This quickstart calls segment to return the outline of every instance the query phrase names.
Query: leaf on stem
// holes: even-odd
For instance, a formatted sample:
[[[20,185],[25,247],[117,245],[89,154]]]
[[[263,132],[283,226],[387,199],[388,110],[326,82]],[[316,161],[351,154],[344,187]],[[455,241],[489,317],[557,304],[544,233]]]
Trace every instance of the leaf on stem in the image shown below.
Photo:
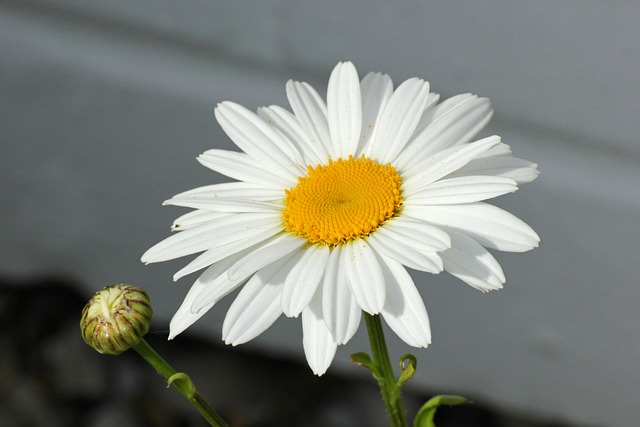
[[[417,360],[415,356],[411,354],[404,354],[400,359],[400,366],[401,370],[399,378],[397,382],[397,387],[400,387],[414,376],[417,368]]]
[[[376,365],[368,354],[363,352],[359,352],[350,355],[350,359],[353,363],[366,368],[372,372],[373,376],[377,379],[381,378],[381,373],[378,366]]]
[[[437,408],[442,405],[453,406],[472,403],[471,401],[461,396],[449,395],[440,395],[432,398],[424,404],[418,412],[414,421],[414,427],[435,427],[434,418]]]
[[[195,395],[196,389],[192,381],[188,375],[181,372],[179,372],[172,375],[168,378],[168,382],[167,387],[168,387],[174,382],[182,382],[185,386],[186,397],[191,398]]]

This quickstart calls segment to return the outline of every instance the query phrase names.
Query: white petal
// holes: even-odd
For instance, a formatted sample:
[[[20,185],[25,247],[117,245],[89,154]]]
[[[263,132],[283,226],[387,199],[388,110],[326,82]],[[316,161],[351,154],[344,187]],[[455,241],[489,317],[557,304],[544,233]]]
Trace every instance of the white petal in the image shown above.
[[[174,221],[171,227],[171,231],[181,231],[196,227],[205,223],[233,215],[232,213],[213,212],[205,210],[194,210],[179,217]]]
[[[403,184],[403,188],[407,195],[421,190],[433,182],[459,169],[480,154],[488,150],[501,142],[499,136],[492,136],[478,141],[460,146],[456,146],[442,151],[420,162],[402,174],[406,177]]]
[[[323,375],[331,364],[336,352],[337,346],[325,324],[322,314],[320,291],[316,295],[302,313],[303,341],[303,346],[308,364],[314,373],[319,376]]]
[[[402,265],[388,258],[381,257],[381,263],[387,285],[387,298],[381,314],[388,325],[403,341],[412,346],[426,348],[431,342],[430,324],[424,303],[409,274]]]
[[[277,131],[254,113],[239,104],[227,101],[219,104],[215,110],[215,117],[225,132],[237,146],[259,163],[264,165],[266,169],[270,170],[288,179],[293,180],[297,179],[298,165],[302,163],[302,157],[295,147]]]
[[[236,345],[244,343],[258,336],[272,325],[282,313],[281,302],[282,291],[287,272],[287,265],[292,255],[268,266],[254,274],[252,278],[246,283],[230,307],[224,321],[222,331],[224,340],[226,344]]]
[[[435,251],[429,252],[422,251],[406,244],[411,242],[404,239],[393,239],[383,234],[377,232],[369,236],[367,240],[373,249],[379,254],[392,259],[408,267],[413,269],[437,274],[443,270],[443,261]]]
[[[441,206],[415,206],[409,205],[404,207],[403,213],[408,216],[416,218],[457,231],[467,234],[484,246],[504,251],[515,252],[523,252],[537,247],[540,239],[533,229],[513,215],[499,208],[482,202],[470,204]]]
[[[424,116],[412,140],[395,162],[399,168],[406,168],[417,163],[425,157],[443,149],[469,142],[484,128],[489,121],[493,113],[489,98],[482,98],[469,94],[463,94],[451,98],[436,107]]]
[[[233,279],[229,278],[228,269],[237,261],[255,250],[260,244],[248,247],[234,254],[215,263],[206,269],[201,275],[196,282],[202,281],[207,284],[197,296],[192,303],[190,309],[191,313],[198,314],[209,309],[212,305],[216,303],[251,277],[251,274]]]
[[[483,292],[502,288],[505,281],[504,275],[500,266],[493,256],[481,245],[471,238],[461,233],[451,232],[452,248],[442,253],[445,270],[456,277],[462,280],[471,286]]]
[[[260,232],[248,235],[239,240],[222,245],[208,250],[197,257],[184,267],[174,274],[173,279],[175,282],[182,277],[206,267],[232,254],[249,248],[255,245],[259,246],[264,243],[273,236],[280,232],[279,226],[274,228]]]
[[[362,123],[362,106],[359,77],[355,68],[351,62],[346,62],[337,64],[330,77],[327,92],[327,101],[328,123],[334,153],[339,157],[347,158],[351,155],[355,155],[359,141]]]
[[[246,282],[249,277],[246,277],[232,280],[228,278],[226,272],[223,273],[207,284],[207,285],[200,293],[196,295],[189,308],[192,316],[199,318],[224,297]],[[209,268],[217,266],[215,264]],[[206,269],[203,274],[207,273]]]
[[[470,203],[484,200],[515,192],[518,188],[517,184],[513,179],[490,176],[467,176],[463,177],[444,179],[440,180],[428,185],[421,190],[410,194],[405,199],[405,204],[432,205],[436,205]]]
[[[474,160],[491,157],[502,156],[512,157],[512,152],[511,147],[503,142],[482,153],[477,156]]]
[[[402,215],[398,217],[388,221],[381,227],[375,231],[376,234],[383,234],[397,241],[401,241],[417,249],[428,252],[438,252],[447,249],[452,245],[448,234],[440,228],[429,223]]]
[[[488,175],[499,176],[512,179],[520,184],[531,182],[537,178],[539,174],[536,164],[532,162],[518,158],[510,157],[483,157],[479,156],[448,176],[452,177],[474,175]]]
[[[227,182],[218,184],[204,186],[186,191],[173,196],[172,200],[201,198],[206,199],[241,199],[254,202],[258,202],[279,201],[283,199],[284,190],[281,187],[273,188],[263,186],[248,182]]]
[[[313,144],[295,116],[287,110],[281,107],[275,106],[265,107],[258,109],[258,115],[264,119],[268,123],[272,125],[276,128],[296,146],[298,150],[303,156],[305,164],[310,165],[315,165],[326,162],[326,156],[322,157],[323,149],[316,144]]]
[[[211,266],[201,274],[191,287],[181,305],[172,318],[170,324],[170,328],[169,339],[172,339],[185,330],[194,323],[213,307],[218,301],[242,283],[242,280],[234,282],[229,280],[225,273],[229,266],[245,255],[245,252],[239,252]],[[206,295],[209,302],[195,311],[192,307],[194,303],[202,299],[203,295]]]
[[[425,109],[425,113],[422,118],[424,118],[426,114],[430,112],[436,105],[440,99],[440,95],[438,93],[430,92],[428,96],[427,101],[424,108]],[[423,119],[421,119],[418,125],[417,130],[421,129],[421,124],[423,121]]]
[[[240,260],[231,267],[228,272],[229,278],[234,279],[252,274],[257,271],[295,251],[297,252],[305,244],[305,240],[287,233],[282,233],[247,256]]]
[[[286,87],[287,97],[294,113],[296,117],[307,134],[312,144],[314,144],[324,160],[323,164],[328,162],[329,156],[336,160],[337,156],[333,151],[329,132],[327,114],[327,108],[323,100],[311,86],[303,82],[288,81]]]
[[[273,171],[267,169],[247,154],[223,150],[213,149],[207,151],[200,155],[197,159],[203,165],[217,172],[240,181],[245,181],[260,185],[283,189],[294,187],[298,180],[292,180],[278,175]]]
[[[301,255],[296,260],[286,278],[282,298],[282,306],[284,314],[289,317],[297,317],[309,303],[311,299],[314,295],[322,279],[326,267],[330,252],[328,246],[324,245],[313,245],[302,250]]]
[[[178,199],[170,199],[165,201],[162,205],[168,205],[186,207],[196,209],[203,209],[218,212],[241,213],[259,213],[282,212],[282,202],[258,202],[234,199],[215,199],[199,197],[185,197]]]
[[[322,299],[323,315],[326,325],[336,343],[340,345],[345,344],[351,339],[356,332],[360,323],[362,316],[362,311],[352,294],[351,290],[349,286],[344,264],[341,254],[342,250],[342,246],[337,246],[332,251],[329,257],[327,264],[322,287],[323,295]]]
[[[379,73],[369,73],[361,80],[362,112],[362,127],[359,146],[354,157],[360,157],[366,147],[368,146],[376,124],[379,120],[379,117],[393,93],[393,83],[388,75]]]
[[[346,270],[350,288],[357,302],[361,309],[372,315],[378,314],[384,305],[385,297],[385,286],[383,273],[378,260],[375,254],[365,240],[361,239],[345,243],[342,253],[343,263]]]
[[[144,253],[141,260],[146,263],[165,261],[177,258],[220,246],[267,232],[280,227],[282,221],[280,215],[270,213],[266,214],[247,213],[224,217],[181,232],[173,235],[155,245]]]
[[[423,113],[429,92],[429,83],[414,77],[404,82],[396,89],[385,107],[375,128],[374,133],[369,144],[370,148],[367,152],[372,159],[384,164],[393,161],[406,145],[414,131]]]

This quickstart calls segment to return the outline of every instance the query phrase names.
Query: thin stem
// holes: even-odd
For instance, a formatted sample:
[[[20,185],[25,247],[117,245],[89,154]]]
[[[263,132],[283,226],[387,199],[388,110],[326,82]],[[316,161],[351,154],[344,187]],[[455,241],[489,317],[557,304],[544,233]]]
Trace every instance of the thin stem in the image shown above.
[[[222,419],[218,413],[209,406],[195,388],[189,379],[181,379],[172,380],[178,373],[143,339],[132,348],[139,354],[163,376],[192,404],[211,426],[216,427],[228,427],[228,424]]]
[[[382,396],[390,421],[392,427],[407,427],[406,417],[401,397],[396,382],[388,352],[380,318],[380,315],[370,315],[365,312],[364,315],[370,342],[374,365],[377,367],[378,375],[374,371],[374,376],[378,381]]]

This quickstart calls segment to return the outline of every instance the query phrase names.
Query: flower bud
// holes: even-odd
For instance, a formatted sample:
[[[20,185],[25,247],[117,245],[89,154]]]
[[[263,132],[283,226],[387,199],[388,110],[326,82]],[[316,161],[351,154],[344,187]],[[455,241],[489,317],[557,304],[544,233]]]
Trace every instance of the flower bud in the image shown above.
[[[100,353],[117,355],[137,344],[148,331],[150,326],[153,312],[148,295],[143,289],[126,284],[112,284],[99,291],[84,307],[80,324],[81,331],[84,341]]]

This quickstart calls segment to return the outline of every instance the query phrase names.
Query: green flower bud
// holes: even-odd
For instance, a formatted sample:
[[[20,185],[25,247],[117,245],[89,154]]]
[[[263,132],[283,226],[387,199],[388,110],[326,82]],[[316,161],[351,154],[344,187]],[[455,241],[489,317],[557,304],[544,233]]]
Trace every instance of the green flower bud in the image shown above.
[[[84,307],[80,324],[81,331],[84,341],[100,353],[117,355],[137,344],[148,331],[151,323],[153,312],[148,295],[143,289],[126,284],[112,284],[99,291]]]

